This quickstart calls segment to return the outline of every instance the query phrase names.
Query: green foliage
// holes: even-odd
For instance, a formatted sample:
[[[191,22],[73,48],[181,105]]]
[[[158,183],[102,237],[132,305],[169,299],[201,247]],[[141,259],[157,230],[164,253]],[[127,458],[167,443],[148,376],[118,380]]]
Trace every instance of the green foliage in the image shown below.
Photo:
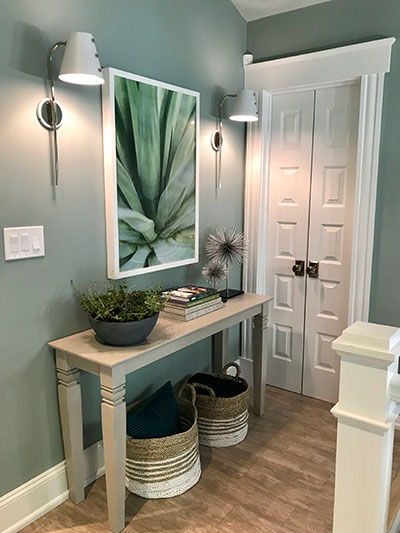
[[[115,119],[117,158],[117,177],[120,268],[125,271],[194,257],[195,235],[196,104],[196,97],[120,77],[115,77]]]
[[[136,321],[152,317],[157,313],[164,309],[166,301],[161,295],[161,291],[160,287],[149,290],[129,290],[125,281],[120,286],[111,284],[106,288],[101,291],[97,290],[94,286],[90,285],[86,294],[77,290],[80,299],[80,303],[89,316],[97,320],[108,322],[125,322]]]

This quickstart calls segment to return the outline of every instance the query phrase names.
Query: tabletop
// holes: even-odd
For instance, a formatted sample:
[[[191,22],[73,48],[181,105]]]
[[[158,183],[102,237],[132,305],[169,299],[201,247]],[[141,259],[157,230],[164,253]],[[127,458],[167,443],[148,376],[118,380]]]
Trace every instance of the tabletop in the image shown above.
[[[92,364],[108,367],[112,367],[123,364],[129,360],[132,367],[132,358],[135,369],[140,368],[166,354],[171,353],[220,331],[261,312],[262,305],[270,301],[272,297],[250,293],[246,293],[229,300],[225,304],[223,308],[187,322],[175,320],[168,318],[161,313],[158,321],[154,329],[144,341],[136,345],[127,347],[116,347],[102,344],[96,340],[95,334],[92,329],[49,342],[49,346],[73,356],[86,360]]]

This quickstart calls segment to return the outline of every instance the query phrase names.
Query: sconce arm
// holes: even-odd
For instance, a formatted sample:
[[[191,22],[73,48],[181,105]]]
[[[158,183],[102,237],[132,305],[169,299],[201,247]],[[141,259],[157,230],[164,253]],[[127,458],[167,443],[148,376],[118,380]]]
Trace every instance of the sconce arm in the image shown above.
[[[50,85],[51,119],[50,123],[53,136],[54,164],[54,169],[55,183],[57,187],[59,183],[59,157],[58,150],[57,127],[58,127],[57,120],[57,106],[55,98],[54,73],[53,64],[54,54],[60,46],[66,46],[66,41],[60,41],[53,45],[49,52],[48,59],[48,74],[50,81]]]
[[[48,60],[47,64],[48,68],[48,75],[50,80],[51,88],[51,98],[54,102],[55,100],[55,96],[54,77],[54,73],[53,64],[54,54],[59,47],[62,46],[66,46],[66,41],[60,41],[56,43],[55,43],[50,50],[48,56]]]
[[[225,103],[227,99],[231,98],[235,98],[238,96],[235,94],[226,94],[222,99],[219,106],[219,130],[222,134],[222,116],[224,103]]]
[[[216,153],[216,172],[217,188],[221,189],[222,185],[221,180],[221,153],[223,138],[222,126],[222,122],[223,106],[227,99],[231,98],[235,98],[238,96],[235,94],[226,94],[222,99],[219,105],[219,115],[218,120],[219,120],[217,129],[213,133],[211,139],[211,144],[213,149]]]

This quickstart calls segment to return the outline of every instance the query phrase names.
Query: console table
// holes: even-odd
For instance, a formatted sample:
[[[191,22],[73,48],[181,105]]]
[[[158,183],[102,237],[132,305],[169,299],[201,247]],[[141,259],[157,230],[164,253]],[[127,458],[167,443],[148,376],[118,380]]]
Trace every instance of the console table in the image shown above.
[[[219,310],[188,322],[175,321],[161,316],[149,337],[138,345],[130,347],[116,347],[106,346],[96,341],[93,329],[50,342],[50,346],[56,350],[59,401],[68,480],[71,500],[77,504],[84,500],[84,473],[82,416],[80,378],[81,370],[100,376],[102,403],[101,409],[109,523],[112,533],[118,533],[125,528],[125,481],[126,425],[125,381],[126,375],[210,336],[213,341],[213,371],[219,371],[226,363],[228,351],[228,328],[254,316],[253,338],[254,408],[256,414],[262,415],[264,411],[264,398],[265,394],[267,313],[270,297],[247,293],[230,300]]]

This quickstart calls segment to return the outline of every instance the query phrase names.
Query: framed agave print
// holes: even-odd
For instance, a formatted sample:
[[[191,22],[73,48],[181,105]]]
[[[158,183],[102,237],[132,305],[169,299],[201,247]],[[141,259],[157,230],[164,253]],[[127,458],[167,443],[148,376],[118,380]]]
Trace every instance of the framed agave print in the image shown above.
[[[199,93],[111,68],[104,69],[105,81],[103,88],[103,114],[108,278],[116,279],[198,262],[198,169]]]

